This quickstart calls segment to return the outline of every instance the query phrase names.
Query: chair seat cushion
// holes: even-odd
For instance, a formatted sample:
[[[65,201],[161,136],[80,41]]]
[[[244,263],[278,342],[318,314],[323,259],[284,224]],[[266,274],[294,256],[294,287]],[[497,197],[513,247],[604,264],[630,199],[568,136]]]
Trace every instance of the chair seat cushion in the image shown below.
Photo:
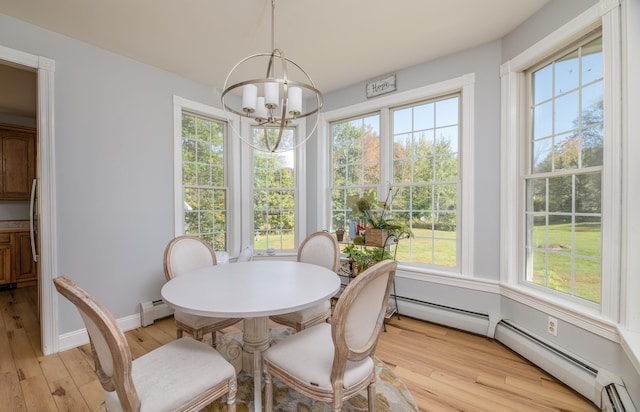
[[[320,318],[324,319],[330,315],[331,311],[330,302],[327,300],[309,308],[294,312],[282,314],[273,317],[280,319],[285,319],[290,322],[299,323],[303,324],[310,321]]]
[[[141,403],[141,411],[147,411],[154,412],[175,410],[199,397],[204,393],[235,375],[235,369],[220,354],[208,345],[188,337],[173,341],[154,350],[133,361],[132,370],[132,378]],[[105,403],[107,411],[120,411],[121,409],[115,390],[114,392],[105,392]]]
[[[226,323],[230,320],[227,318],[220,318],[210,317],[195,315],[176,310],[174,313],[174,318],[175,320],[191,327],[195,329],[199,329],[207,327],[214,327],[219,324]]]
[[[330,378],[334,354],[334,345],[332,340],[330,324],[323,323],[304,330],[295,334],[276,344],[264,352],[264,359],[282,369],[301,383],[307,386],[332,392]],[[344,387],[348,388],[367,379],[374,371],[374,361],[368,357],[358,362],[347,361],[343,383]]]

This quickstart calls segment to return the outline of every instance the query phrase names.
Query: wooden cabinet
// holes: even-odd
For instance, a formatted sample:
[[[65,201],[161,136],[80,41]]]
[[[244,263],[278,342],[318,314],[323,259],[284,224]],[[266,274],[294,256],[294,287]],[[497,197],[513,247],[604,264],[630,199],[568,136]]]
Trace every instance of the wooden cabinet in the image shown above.
[[[36,153],[36,133],[34,129],[14,126],[0,125],[0,199],[25,200],[30,199],[32,181],[35,177]]]
[[[11,265],[12,261],[11,256],[12,256],[11,237],[11,233],[0,233],[0,285],[8,284],[11,283]]]
[[[23,230],[18,231],[5,231],[0,233],[0,285],[11,285],[11,287],[17,287],[33,285],[37,283],[37,270],[36,265],[32,258],[30,239],[30,232]]]
[[[17,282],[19,286],[26,286],[27,284],[33,284],[37,279],[36,265],[33,259],[29,232],[16,232],[13,244],[14,246],[14,268],[15,282]]]

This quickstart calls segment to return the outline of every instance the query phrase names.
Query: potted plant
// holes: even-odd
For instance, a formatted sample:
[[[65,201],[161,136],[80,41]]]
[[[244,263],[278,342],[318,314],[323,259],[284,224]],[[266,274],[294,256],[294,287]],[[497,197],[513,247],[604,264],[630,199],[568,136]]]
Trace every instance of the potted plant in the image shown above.
[[[391,219],[388,213],[391,209],[391,205],[393,200],[392,190],[391,187],[384,202],[380,202],[377,206],[377,210],[373,210],[374,201],[366,196],[362,196],[356,201],[353,209],[358,211],[366,222],[364,237],[366,246],[382,247],[386,246],[388,239],[393,238],[399,239],[412,236],[412,234],[409,228],[405,225],[395,220]]]
[[[361,247],[351,244],[344,247],[342,251],[350,261],[351,273],[354,277],[371,266],[385,259],[393,259],[391,253],[385,248],[379,248],[377,247],[373,248]]]

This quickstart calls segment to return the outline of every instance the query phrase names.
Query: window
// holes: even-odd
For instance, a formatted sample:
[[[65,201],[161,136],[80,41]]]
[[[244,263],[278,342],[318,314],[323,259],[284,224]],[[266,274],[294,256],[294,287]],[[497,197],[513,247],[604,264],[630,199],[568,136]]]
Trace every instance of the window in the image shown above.
[[[598,32],[549,61],[526,72],[531,107],[529,120],[528,169],[523,178],[523,184],[526,188],[525,227],[525,281],[595,303],[601,302],[602,186],[604,133],[603,128],[603,85],[602,38]]]
[[[198,236],[210,243],[217,250],[227,250],[227,196],[225,158],[225,122],[183,111],[182,116],[182,137],[181,142],[182,164],[182,184],[184,208],[184,233]]]
[[[531,305],[544,312],[555,314],[558,306],[578,316],[587,315],[592,330],[598,333],[609,328],[601,319],[618,323],[623,304],[621,282],[625,282],[621,259],[621,240],[625,233],[620,220],[623,202],[622,187],[626,175],[623,168],[622,100],[619,3],[600,2],[501,66],[502,99],[501,178],[501,281],[518,294],[527,296]]]
[[[459,161],[458,153],[459,137],[459,96],[454,96],[392,110],[393,168],[393,182],[396,187],[393,203],[393,214],[396,219],[408,222],[414,236],[398,244],[397,259],[406,261],[424,263],[453,268],[457,267],[458,236],[457,231],[458,225]]]
[[[295,201],[296,195],[295,160],[294,151],[270,153],[253,150],[253,213],[254,249],[259,250],[265,250],[271,248],[278,250],[295,250]],[[264,132],[276,134],[277,130],[253,126],[252,131],[253,138],[264,140]],[[295,128],[288,128],[283,132],[282,140],[295,140]]]
[[[431,272],[472,274],[473,250],[473,223],[472,219],[473,201],[472,179],[473,161],[473,95],[474,75],[469,75],[413,90],[384,97],[351,107],[322,114],[325,122],[320,131],[326,134],[329,148],[325,163],[329,179],[325,184],[319,176],[319,187],[327,186],[331,193],[331,201],[326,207],[327,225],[333,231],[343,226],[352,238],[355,231],[351,222],[355,216],[352,206],[357,197],[374,195],[381,202],[391,194],[391,217],[408,224],[414,237],[399,241],[396,258],[406,264],[427,268]],[[465,159],[466,170],[462,168],[461,159]]]
[[[174,139],[174,217],[175,235],[189,234],[198,236],[209,242],[216,251],[225,251],[234,257],[240,252],[241,224],[239,170],[232,166],[240,163],[240,153],[238,139],[229,139],[230,129],[239,127],[239,116],[229,116],[221,110],[176,96],[173,96]]]

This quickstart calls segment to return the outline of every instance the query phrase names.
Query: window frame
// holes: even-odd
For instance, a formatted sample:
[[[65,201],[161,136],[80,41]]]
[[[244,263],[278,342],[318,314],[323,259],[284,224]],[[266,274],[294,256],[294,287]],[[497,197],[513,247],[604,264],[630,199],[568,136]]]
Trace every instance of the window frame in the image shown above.
[[[239,208],[240,203],[239,192],[239,168],[234,166],[238,164],[239,148],[238,139],[229,138],[233,132],[232,127],[238,129],[239,119],[236,115],[228,115],[222,110],[174,95],[173,99],[174,141],[174,236],[184,235],[184,206],[182,176],[182,116],[184,111],[225,123],[226,152],[224,158],[225,164],[227,195],[227,243],[226,252],[233,256],[237,256],[240,250],[239,236],[235,235],[240,229],[240,214],[236,212]]]
[[[572,313],[592,332],[615,339],[614,330],[599,318],[617,322],[619,314],[620,281],[616,274],[620,273],[621,166],[619,160],[622,155],[620,121],[621,117],[620,46],[620,22],[617,2],[600,2],[501,66],[501,211],[501,247],[500,277],[507,297],[513,297],[547,313]],[[604,85],[603,101],[604,113],[604,150],[602,184],[602,241],[601,302],[597,307],[529,286],[524,280],[525,236],[525,206],[526,197],[524,179],[528,172],[527,168],[528,120],[526,71],[552,56],[598,28],[602,30]]]
[[[473,106],[474,100],[475,74],[469,73],[461,76],[415,89],[397,93],[343,108],[321,113],[319,118],[317,147],[318,159],[317,186],[322,200],[318,206],[318,227],[327,228],[331,226],[331,156],[332,150],[331,123],[376,112],[380,113],[380,153],[389,153],[391,145],[390,114],[392,109],[402,106],[456,93],[460,93],[460,164],[459,169],[461,185],[460,194],[460,215],[459,219],[460,233],[460,255],[458,268],[454,270],[417,263],[399,262],[401,266],[417,274],[423,273],[449,275],[473,276],[474,206],[474,129],[474,113]],[[381,173],[378,193],[386,193],[387,185],[391,181],[392,155],[385,159],[381,159]]]

